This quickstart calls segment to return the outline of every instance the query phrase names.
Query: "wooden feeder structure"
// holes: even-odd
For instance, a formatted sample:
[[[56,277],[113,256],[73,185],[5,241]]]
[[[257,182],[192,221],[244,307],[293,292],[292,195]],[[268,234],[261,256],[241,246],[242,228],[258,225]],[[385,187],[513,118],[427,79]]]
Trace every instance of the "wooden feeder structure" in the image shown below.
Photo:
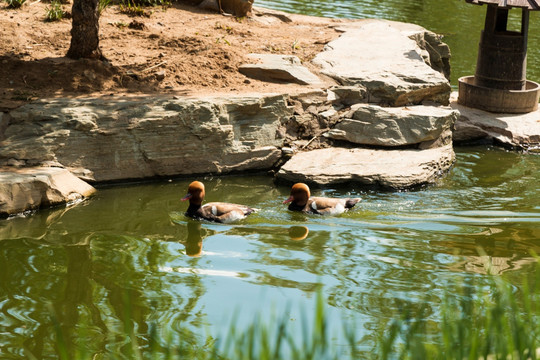
[[[459,80],[459,92],[458,103],[465,106],[498,113],[527,113],[537,110],[540,93],[540,84],[526,79],[527,39],[528,35],[529,11],[540,10],[540,0],[465,0],[469,3],[480,5],[487,4],[487,9],[484,29],[481,34],[475,75],[462,77]],[[511,31],[507,29],[509,12],[510,8],[521,8],[521,31]]]

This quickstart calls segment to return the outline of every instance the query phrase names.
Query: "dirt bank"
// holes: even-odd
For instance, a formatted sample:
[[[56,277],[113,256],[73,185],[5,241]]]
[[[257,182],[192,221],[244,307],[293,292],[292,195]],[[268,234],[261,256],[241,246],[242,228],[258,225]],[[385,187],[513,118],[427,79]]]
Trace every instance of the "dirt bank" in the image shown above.
[[[180,95],[197,95],[201,94],[290,91],[299,85],[267,83],[247,78],[237,71],[239,65],[250,61],[245,58],[247,53],[268,53],[295,54],[313,73],[319,71],[309,62],[326,44],[340,34],[333,27],[346,20],[321,19],[296,15],[289,15],[290,22],[273,12],[260,8],[255,8],[251,17],[241,19],[208,12],[186,5],[176,4],[167,8],[146,8],[147,16],[131,17],[122,12],[119,6],[111,6],[103,12],[100,21],[100,46],[109,63],[87,60],[76,61],[65,58],[70,42],[71,19],[66,19],[56,22],[44,22],[45,14],[50,4],[37,1],[25,3],[21,9],[15,10],[4,7],[0,12],[0,109],[5,111],[31,100],[47,97],[65,97],[106,95],[172,93]],[[71,4],[63,7],[69,12]]]

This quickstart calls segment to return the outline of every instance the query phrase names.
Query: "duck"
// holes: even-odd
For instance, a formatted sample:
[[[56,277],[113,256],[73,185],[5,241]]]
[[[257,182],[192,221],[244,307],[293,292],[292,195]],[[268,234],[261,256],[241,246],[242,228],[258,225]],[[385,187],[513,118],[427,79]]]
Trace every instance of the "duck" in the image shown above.
[[[184,201],[189,200],[189,206],[185,214],[186,216],[197,219],[201,219],[221,223],[228,223],[246,218],[247,216],[256,210],[244,205],[220,202],[212,202],[202,205],[205,195],[205,188],[203,183],[198,181],[194,181],[189,184],[187,194],[180,200]]]
[[[338,198],[316,197],[311,197],[308,185],[301,183],[297,183],[292,186],[289,198],[282,202],[285,204],[290,202],[288,209],[292,211],[298,211],[309,214],[332,215],[337,215],[341,214],[355,206],[359,202],[361,201],[361,198]]]

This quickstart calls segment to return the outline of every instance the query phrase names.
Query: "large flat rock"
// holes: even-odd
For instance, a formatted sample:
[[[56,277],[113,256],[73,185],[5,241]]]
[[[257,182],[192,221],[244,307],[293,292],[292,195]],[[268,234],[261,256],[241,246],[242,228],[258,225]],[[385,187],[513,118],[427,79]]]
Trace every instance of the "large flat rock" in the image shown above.
[[[357,148],[350,149],[344,148],[328,148],[299,153],[293,156],[280,170],[276,176],[280,179],[291,182],[303,182],[321,185],[352,183],[363,185],[372,185],[395,189],[403,189],[434,182],[450,169],[455,160],[455,155],[451,145],[423,150],[381,150]]]
[[[381,20],[359,21],[343,29],[345,32],[337,39],[327,44],[324,51],[316,56],[312,62],[322,67],[321,73],[333,78],[342,85],[360,85],[366,88],[369,96],[369,102],[380,102],[395,106],[410,104],[418,104],[426,100],[434,101],[447,106],[451,90],[450,83],[440,71],[431,66],[430,59],[435,57],[419,46],[420,40],[425,41],[426,37],[418,35],[425,29],[405,24]]]
[[[271,168],[281,156],[282,139],[277,137],[278,128],[294,111],[287,104],[285,95],[258,95],[205,98],[179,98],[168,96],[127,98],[47,99],[22,106],[9,114],[10,119],[0,140],[0,164],[16,163],[22,166],[51,165],[65,167],[83,179],[97,182],[192,174],[214,173],[218,174],[246,170],[262,170]]]
[[[91,186],[73,175],[66,169],[50,167],[30,168],[19,169],[10,167],[0,168],[0,218],[30,210],[79,201],[93,194],[96,190]]]
[[[455,92],[452,96],[451,107],[460,112],[454,131],[454,141],[459,142],[468,142],[486,138],[494,140],[511,147],[534,150],[538,151],[540,147],[540,110],[524,114],[509,114],[493,113],[463,106],[457,103],[457,95]]]

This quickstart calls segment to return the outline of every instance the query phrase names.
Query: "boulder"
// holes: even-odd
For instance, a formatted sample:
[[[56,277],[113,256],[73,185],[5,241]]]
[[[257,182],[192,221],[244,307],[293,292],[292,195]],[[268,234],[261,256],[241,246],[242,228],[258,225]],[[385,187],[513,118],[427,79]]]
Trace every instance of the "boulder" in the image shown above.
[[[454,140],[457,142],[469,142],[481,139],[485,139],[494,140],[507,146],[528,150],[536,150],[540,148],[540,110],[524,114],[509,114],[493,113],[463,106],[457,103],[457,95],[453,93],[451,107],[459,111],[460,115],[457,120],[454,132]]]
[[[249,54],[248,57],[258,62],[254,64],[244,64],[239,67],[239,72],[246,76],[263,81],[278,82],[297,83],[303,85],[318,85],[322,83],[318,77],[309,71],[306,67],[302,66],[300,59],[298,57],[290,55],[268,54]]]
[[[50,167],[28,168],[21,169],[5,167],[0,169],[0,217],[4,217],[30,210],[63,204],[77,202],[93,194],[95,190],[92,186],[86,183],[75,176],[65,169]]]
[[[351,184],[377,186],[394,189],[404,189],[435,182],[443,174],[449,170],[456,159],[451,144],[441,147],[424,150],[387,150],[356,148],[328,148],[299,153],[293,156],[276,174],[277,178],[289,182],[303,182],[320,185]]]
[[[102,98],[72,99],[47,99],[25,105],[11,112],[9,124],[5,131],[5,139],[0,142],[0,164],[15,160],[24,162],[24,166],[51,165],[66,167],[84,180],[100,182],[166,176],[270,169],[280,157],[283,139],[277,138],[278,128],[292,115],[292,108],[288,106],[284,95],[261,95],[206,98],[177,98],[168,96],[106,99]]]
[[[427,100],[445,105],[449,104],[449,97],[451,90],[450,84],[444,74],[432,68],[429,63],[430,55],[428,51],[421,48],[417,42],[418,34],[423,28],[416,26],[411,27],[405,24],[381,20],[367,20],[353,23],[342,28],[344,32],[339,38],[327,44],[324,51],[320,53],[314,58],[313,63],[320,66],[322,73],[335,79],[340,84],[344,86],[355,86],[359,85],[366,88],[369,102],[387,104],[393,106],[400,106],[410,104],[419,104]]]
[[[419,105],[406,107],[382,107],[370,104],[358,104],[351,107],[351,111],[325,135],[336,140],[343,140],[358,144],[392,147],[417,144],[437,139],[445,132],[451,130],[457,118],[459,113],[451,108]]]

